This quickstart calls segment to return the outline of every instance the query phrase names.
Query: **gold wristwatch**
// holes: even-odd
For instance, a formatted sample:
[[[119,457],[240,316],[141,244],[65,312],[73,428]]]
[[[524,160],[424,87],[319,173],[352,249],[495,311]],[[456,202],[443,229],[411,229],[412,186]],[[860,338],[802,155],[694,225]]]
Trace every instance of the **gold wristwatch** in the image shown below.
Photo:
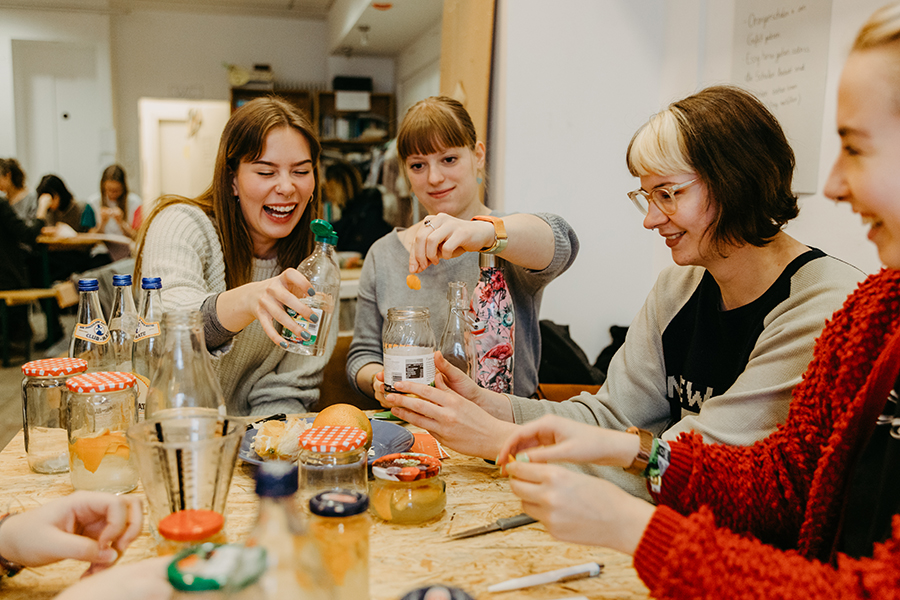
[[[652,450],[654,436],[651,432],[632,426],[625,431],[640,436],[640,448],[631,465],[624,470],[627,472],[635,475],[642,476],[647,468]]]
[[[493,244],[478,251],[489,254],[498,254],[506,248],[508,242],[508,238],[502,218],[487,215],[479,215],[471,218],[472,221],[483,221],[492,223],[494,227],[495,238]]]

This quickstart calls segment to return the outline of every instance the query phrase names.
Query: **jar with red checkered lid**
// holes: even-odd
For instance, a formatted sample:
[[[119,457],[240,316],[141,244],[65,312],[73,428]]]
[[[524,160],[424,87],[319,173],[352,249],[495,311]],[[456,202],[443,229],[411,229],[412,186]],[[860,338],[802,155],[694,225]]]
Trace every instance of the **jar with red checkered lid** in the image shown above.
[[[22,366],[24,376],[22,384],[23,419],[24,440],[28,463],[31,469],[38,473],[60,473],[68,471],[68,450],[66,432],[66,408],[64,400],[67,380],[71,377],[84,372],[87,368],[87,361],[76,358],[53,358],[31,361]]]
[[[347,426],[322,426],[309,429],[302,434],[299,441],[301,449],[299,461],[299,490],[301,505],[308,510],[308,502],[310,498],[323,491],[346,489],[367,494],[367,452],[365,446],[368,434],[360,428]]]
[[[135,385],[136,379],[133,374],[122,372],[97,372],[78,375],[67,380],[67,427],[69,451],[69,466],[72,483],[75,489],[124,493],[136,488],[138,480],[138,472],[125,433],[130,426],[137,422],[137,391]]]

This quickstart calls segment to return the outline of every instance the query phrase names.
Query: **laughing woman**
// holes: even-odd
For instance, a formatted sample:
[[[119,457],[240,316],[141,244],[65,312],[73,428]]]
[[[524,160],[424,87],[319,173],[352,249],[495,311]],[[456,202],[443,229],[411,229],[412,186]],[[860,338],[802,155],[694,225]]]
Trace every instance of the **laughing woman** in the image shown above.
[[[135,274],[162,277],[162,299],[166,309],[200,309],[203,317],[207,348],[219,357],[214,363],[224,393],[229,414],[256,415],[307,411],[317,401],[323,368],[335,346],[337,327],[331,327],[324,356],[302,356],[287,352],[272,319],[306,340],[310,336],[286,313],[285,306],[310,319],[311,310],[299,300],[314,293],[307,279],[294,268],[313,250],[314,240],[308,226],[319,213],[317,166],[321,147],[308,121],[287,103],[271,97],[250,101],[231,116],[221,137],[212,185],[197,198],[162,197],[142,227]]]

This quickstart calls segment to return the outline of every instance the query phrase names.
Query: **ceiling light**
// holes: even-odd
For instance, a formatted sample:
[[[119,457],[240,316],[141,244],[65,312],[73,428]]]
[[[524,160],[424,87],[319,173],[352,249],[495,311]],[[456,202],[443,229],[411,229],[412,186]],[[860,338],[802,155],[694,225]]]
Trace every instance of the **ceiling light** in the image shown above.
[[[367,25],[361,25],[357,27],[361,33],[360,45],[364,47],[368,46],[369,41],[368,37],[368,33],[371,28]]]

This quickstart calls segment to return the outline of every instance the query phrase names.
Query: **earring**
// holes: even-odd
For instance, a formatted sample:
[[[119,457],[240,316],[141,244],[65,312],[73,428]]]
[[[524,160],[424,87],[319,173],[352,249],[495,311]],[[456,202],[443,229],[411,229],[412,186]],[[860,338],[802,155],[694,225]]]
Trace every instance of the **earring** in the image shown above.
[[[483,178],[480,176],[479,175],[476,179],[477,184],[481,185],[483,182]]]
[[[236,202],[237,203],[239,204],[240,203],[240,199],[238,195],[235,195],[234,198]]]

